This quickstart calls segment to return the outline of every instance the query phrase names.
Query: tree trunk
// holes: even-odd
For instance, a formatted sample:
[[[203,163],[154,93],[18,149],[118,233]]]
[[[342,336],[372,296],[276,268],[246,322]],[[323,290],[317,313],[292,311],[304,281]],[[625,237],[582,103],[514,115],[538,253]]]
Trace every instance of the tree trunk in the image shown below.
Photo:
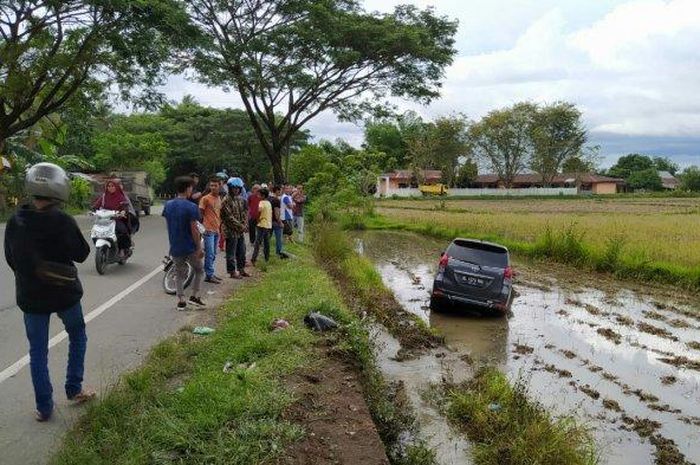
[[[271,155],[270,160],[272,167],[273,176],[273,180],[276,185],[280,185],[285,183],[286,179],[285,174],[282,163],[282,155],[280,151]]]

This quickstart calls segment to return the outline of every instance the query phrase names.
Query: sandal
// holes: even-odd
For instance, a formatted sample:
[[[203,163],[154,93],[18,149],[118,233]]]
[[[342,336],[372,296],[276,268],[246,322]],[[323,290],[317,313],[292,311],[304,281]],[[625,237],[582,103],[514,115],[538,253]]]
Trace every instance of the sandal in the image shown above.
[[[51,417],[51,413],[45,414],[37,410],[36,412],[35,410],[35,420],[38,422],[47,422]]]
[[[83,390],[75,395],[69,398],[69,400],[73,401],[77,404],[81,404],[95,399],[97,394],[93,391],[87,391]]]

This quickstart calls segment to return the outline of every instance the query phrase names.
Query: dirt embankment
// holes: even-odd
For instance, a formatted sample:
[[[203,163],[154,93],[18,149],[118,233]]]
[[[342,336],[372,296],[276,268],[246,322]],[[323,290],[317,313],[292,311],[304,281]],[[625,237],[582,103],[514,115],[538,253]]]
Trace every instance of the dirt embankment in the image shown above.
[[[286,384],[298,400],[283,414],[285,419],[302,427],[307,433],[303,440],[292,445],[278,461],[279,465],[328,465],[340,463],[350,465],[389,465],[387,455],[364,398],[360,381],[361,376],[357,367],[334,355],[330,349],[321,344],[317,350],[316,364],[288,378]]]

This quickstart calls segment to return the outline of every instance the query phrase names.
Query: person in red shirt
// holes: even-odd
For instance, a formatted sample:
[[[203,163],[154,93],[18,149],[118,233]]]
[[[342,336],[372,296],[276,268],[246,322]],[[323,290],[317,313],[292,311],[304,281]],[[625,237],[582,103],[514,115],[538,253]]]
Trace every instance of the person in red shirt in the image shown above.
[[[257,223],[259,212],[258,208],[261,197],[259,193],[260,189],[260,185],[255,183],[252,187],[247,199],[248,205],[248,215],[249,229],[248,227],[249,238],[251,245],[255,245]]]

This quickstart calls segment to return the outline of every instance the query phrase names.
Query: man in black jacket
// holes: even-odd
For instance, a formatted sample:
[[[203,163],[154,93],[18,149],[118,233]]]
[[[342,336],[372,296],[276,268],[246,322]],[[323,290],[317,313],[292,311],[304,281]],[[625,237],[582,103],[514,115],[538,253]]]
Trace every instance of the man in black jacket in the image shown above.
[[[81,304],[83,291],[74,262],[82,262],[88,257],[90,249],[74,219],[60,209],[61,202],[67,202],[70,191],[70,181],[62,168],[49,163],[39,163],[28,170],[26,178],[26,190],[32,197],[32,203],[22,207],[7,223],[5,238],[5,257],[15,276],[17,304],[24,313],[24,322],[29,345],[31,375],[34,388],[38,422],[50,419],[53,409],[53,393],[48,370],[49,321],[51,313],[56,313],[62,321],[69,336],[69,350],[65,391],[68,399],[81,402],[94,398],[94,393],[84,391],[82,387],[87,339]]]

